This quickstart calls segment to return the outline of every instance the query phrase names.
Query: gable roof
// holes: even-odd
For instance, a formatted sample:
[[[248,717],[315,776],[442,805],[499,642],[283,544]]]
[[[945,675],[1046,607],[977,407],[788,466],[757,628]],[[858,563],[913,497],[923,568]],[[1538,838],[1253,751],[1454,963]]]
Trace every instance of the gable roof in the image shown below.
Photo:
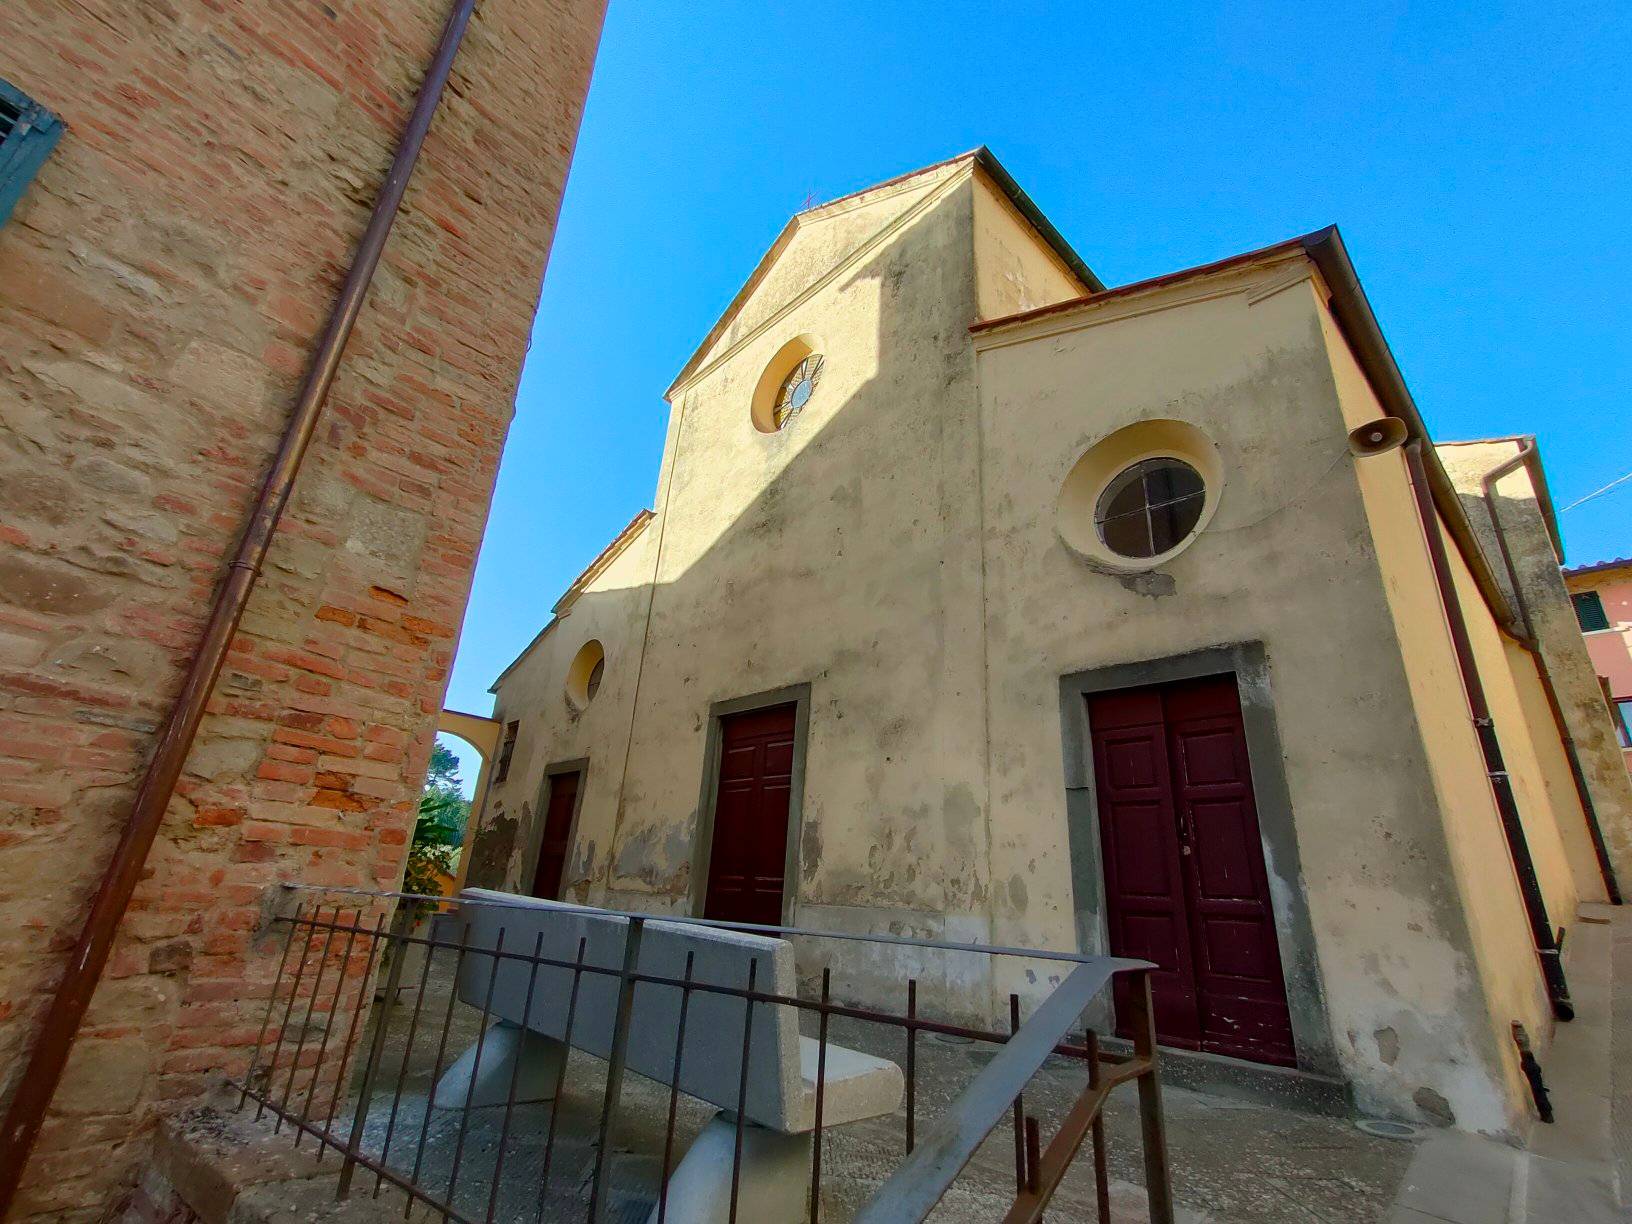
[[[609,566],[643,531],[655,515],[651,509],[642,508],[607,546],[577,576],[551,609],[558,615],[564,614],[585,588]]]
[[[950,158],[906,173],[798,212],[790,219],[664,393],[666,399],[696,371],[802,227],[837,206],[874,192],[898,186],[915,179],[967,163],[982,170],[1074,277],[1091,292],[1103,291],[1105,286],[985,145]]]
[[[1616,558],[1562,569],[1563,575],[1567,578],[1585,576],[1622,569],[1632,569],[1632,557],[1627,558]]]
[[[608,568],[642,533],[654,516],[653,510],[642,508],[605,548],[578,575],[552,607],[552,617],[529,643],[495,679],[488,689],[489,693],[496,693],[500,684],[560,620],[592,581]]]

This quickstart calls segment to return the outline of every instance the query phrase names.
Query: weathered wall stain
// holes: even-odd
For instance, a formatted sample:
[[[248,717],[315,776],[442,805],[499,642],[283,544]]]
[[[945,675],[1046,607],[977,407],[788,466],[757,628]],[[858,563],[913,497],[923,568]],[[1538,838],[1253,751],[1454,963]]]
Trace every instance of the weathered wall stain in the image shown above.
[[[1356,392],[1322,295],[1295,252],[1132,299],[1096,299],[968,344],[968,320],[1075,294],[1031,237],[981,204],[990,187],[953,167],[805,215],[781,255],[674,390],[655,518],[498,684],[500,717],[522,717],[528,757],[512,784],[526,794],[549,761],[585,755],[593,761],[578,837],[611,848],[583,861],[586,898],[656,910],[694,905],[714,760],[710,711],[750,694],[807,685],[809,722],[793,920],[812,927],[1048,947],[1104,949],[1091,768],[1076,761],[1061,679],[1223,652],[1211,674],[1236,673],[1264,830],[1264,863],[1301,1067],[1348,1080],[1362,1109],[1510,1133],[1523,1105],[1490,1018],[1500,1009],[1526,1010],[1533,966],[1508,947],[1502,901],[1474,921],[1457,878],[1458,805],[1442,803],[1446,772],[1484,779],[1434,755],[1467,725],[1414,689],[1412,671],[1455,661],[1409,655],[1401,625],[1439,622],[1397,596],[1433,591],[1402,559],[1422,536],[1383,512],[1412,505],[1397,489],[1380,501],[1346,448],[1347,414],[1379,412]],[[1058,526],[1061,484],[1088,448],[1120,428],[1178,420],[1218,448],[1221,492],[1207,527],[1158,569],[1110,572],[1072,552]],[[831,963],[843,991],[889,995],[910,974],[943,1006],[993,1018],[1012,989],[1033,1000],[1044,990],[1038,969],[855,948],[836,953],[801,947],[801,974]],[[785,430],[760,434],[746,410],[766,366],[792,336],[810,337],[827,362],[820,390]],[[555,716],[562,663],[592,633],[609,647],[604,693],[576,722]],[[1003,249],[1030,251],[1023,276],[999,260],[981,227],[1005,226]],[[1455,676],[1434,672],[1431,688],[1452,692]]]
[[[506,888],[511,860],[515,851],[518,829],[517,818],[498,811],[476,834],[471,847],[471,859],[466,881],[468,886],[495,889]]]

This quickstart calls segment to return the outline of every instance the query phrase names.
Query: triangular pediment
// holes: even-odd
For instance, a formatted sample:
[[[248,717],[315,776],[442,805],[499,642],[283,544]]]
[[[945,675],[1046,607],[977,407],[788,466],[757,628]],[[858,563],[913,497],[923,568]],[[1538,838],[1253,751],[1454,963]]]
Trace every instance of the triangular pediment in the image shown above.
[[[794,215],[676,379],[671,392],[812,290],[853,262],[951,180],[967,172],[967,166],[954,162]]]
[[[1048,251],[1072,284],[1085,294],[1104,287],[987,149],[983,147],[802,212],[793,216],[666,392],[667,398],[799,302],[867,255],[914,216],[979,169],[1012,208],[1028,239]]]

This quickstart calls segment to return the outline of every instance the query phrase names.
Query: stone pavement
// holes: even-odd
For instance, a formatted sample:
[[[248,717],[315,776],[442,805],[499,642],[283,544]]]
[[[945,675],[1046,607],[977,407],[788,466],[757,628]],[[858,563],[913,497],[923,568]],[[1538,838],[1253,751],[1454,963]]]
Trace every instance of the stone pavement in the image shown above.
[[[1164,1088],[1170,1159],[1181,1218],[1189,1224],[1590,1224],[1632,1220],[1616,1197],[1632,1168],[1632,910],[1589,905],[1570,936],[1568,969],[1579,1018],[1560,1028],[1542,1061],[1559,1121],[1535,1127],[1525,1150],[1454,1131],[1423,1132],[1414,1140],[1374,1138],[1349,1121],[1171,1085]],[[535,1223],[584,1219],[594,1161],[605,1066],[581,1053],[571,1059],[554,1141],[548,1194],[538,1192],[551,1111],[548,1105],[518,1105],[510,1119],[498,1192],[493,1191],[504,1109],[474,1110],[461,1140],[461,1113],[427,1108],[437,1036],[448,1001],[447,978],[436,973],[393,1123],[391,1092],[376,1091],[367,1117],[365,1151],[376,1152],[390,1126],[389,1164],[439,1190],[454,1180],[454,1204],[468,1216]],[[233,1132],[239,1166],[255,1168],[261,1182],[240,1199],[235,1221],[404,1219],[403,1197],[387,1183],[376,1200],[373,1175],[359,1174],[359,1200],[337,1213],[333,1207],[334,1155],[318,1166],[308,1157],[283,1186],[267,1184],[272,1166],[241,1153],[265,1139],[250,1121],[245,1115],[218,1114],[193,1121],[193,1143]],[[611,1220],[644,1224],[660,1185],[669,1090],[631,1074],[610,1159]],[[824,1142],[822,1219],[845,1222],[904,1154],[904,1113],[829,1131]],[[1013,1134],[1006,1125],[993,1134],[930,1218],[944,1224],[1000,1219],[1013,1194]],[[1126,1088],[1112,1096],[1106,1115],[1114,1224],[1146,1220],[1136,1095]],[[958,1094],[991,1056],[983,1046],[925,1035],[918,1046],[920,1128]],[[1048,1133],[1083,1085],[1082,1065],[1059,1058],[1045,1066],[1029,1087],[1025,1103]],[[1051,1221],[1094,1220],[1092,1166],[1086,1145],[1047,1214]],[[833,1041],[900,1060],[900,1032],[835,1017]],[[677,1160],[714,1110],[680,1096],[672,1160]],[[409,1006],[394,1008],[383,1064],[390,1085],[403,1061]],[[455,1003],[445,1062],[474,1042],[480,1018],[475,1010]],[[294,1147],[287,1129],[274,1145],[285,1155]]]
[[[1557,1120],[1551,1125],[1536,1124],[1524,1149],[1457,1132],[1439,1132],[1421,1145],[1388,1218],[1388,1224],[1600,1224],[1632,1220],[1623,1195],[1632,1166],[1632,909],[1586,904],[1566,946],[1567,971],[1577,1018],[1559,1028],[1541,1063]]]
[[[1350,1122],[1169,1086],[1164,1091],[1171,1164],[1182,1219],[1197,1224],[1363,1224],[1381,1220],[1414,1152],[1414,1144],[1364,1135]],[[537,1190],[551,1111],[547,1105],[519,1105],[511,1116],[495,1220],[578,1220],[586,1209],[604,1076],[600,1061],[576,1053],[571,1061],[552,1157],[549,1192],[541,1204]],[[475,1110],[461,1147],[458,1111],[426,1110],[435,1046],[433,1024],[430,1041],[421,1029],[394,1124],[389,1164],[410,1172],[422,1132],[426,1139],[419,1177],[438,1188],[446,1185],[458,1153],[457,1208],[485,1215],[503,1122],[503,1108]],[[643,1224],[659,1187],[668,1089],[630,1074],[611,1167],[613,1219]],[[828,1131],[824,1142],[822,1219],[846,1221],[904,1155],[904,1111],[895,1116]],[[1013,1134],[1000,1126],[930,1218],[948,1224],[998,1219],[1013,1197]],[[1106,1113],[1114,1220],[1118,1223],[1146,1220],[1136,1097],[1131,1086],[1114,1094]],[[926,1035],[918,1044],[920,1128],[958,1094],[990,1057],[985,1047]],[[1043,1068],[1026,1095],[1027,1109],[1040,1118],[1045,1138],[1084,1085],[1082,1064],[1058,1058]],[[1092,1166],[1087,1144],[1048,1213],[1051,1220],[1090,1221],[1094,1212]],[[856,1021],[836,1017],[830,1034],[835,1042],[901,1060],[901,1035]],[[682,1095],[677,1106],[675,1162],[714,1110]],[[377,1152],[390,1121],[391,1095],[381,1089],[369,1111],[364,1149]],[[479,1016],[459,1003],[446,1049],[448,1062],[474,1040]],[[402,1057],[407,1008],[396,1009],[383,1064],[393,1079]],[[425,1015],[439,1022],[446,999],[445,980],[425,1002]],[[380,1199],[402,1201],[387,1184]]]

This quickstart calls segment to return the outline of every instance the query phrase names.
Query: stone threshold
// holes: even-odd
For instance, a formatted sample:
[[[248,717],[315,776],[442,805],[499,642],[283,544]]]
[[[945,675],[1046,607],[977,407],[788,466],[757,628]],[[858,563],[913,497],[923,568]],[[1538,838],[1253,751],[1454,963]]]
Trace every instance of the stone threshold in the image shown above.
[[[1159,1051],[1162,1084],[1206,1094],[1243,1100],[1256,1104],[1319,1116],[1346,1119],[1356,1116],[1348,1086],[1344,1081],[1302,1069],[1263,1064],[1222,1055],[1164,1047]],[[1107,1053],[1131,1054],[1131,1042],[1118,1037],[1103,1037],[1100,1044]]]

